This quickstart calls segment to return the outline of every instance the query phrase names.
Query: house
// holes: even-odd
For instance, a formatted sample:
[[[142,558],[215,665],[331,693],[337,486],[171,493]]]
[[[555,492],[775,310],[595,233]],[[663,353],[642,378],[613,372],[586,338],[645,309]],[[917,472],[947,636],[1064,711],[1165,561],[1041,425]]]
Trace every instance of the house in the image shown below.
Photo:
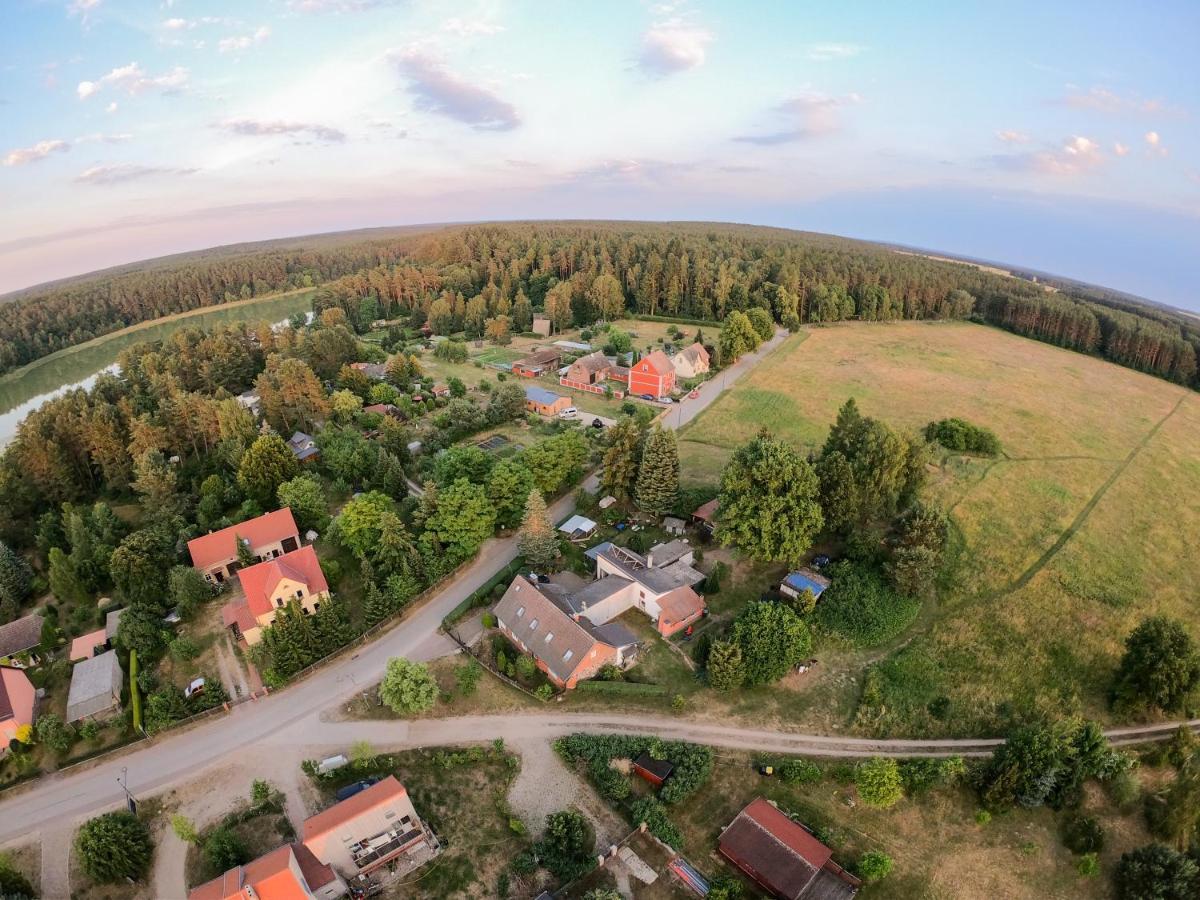
[[[451,394],[451,389],[446,383],[435,383],[431,390],[432,394],[436,397],[449,397]]]
[[[592,621],[607,621],[631,608],[636,608],[652,620],[661,635],[669,636],[697,621],[706,611],[705,601],[694,591],[694,586],[704,580],[704,575],[692,567],[695,558],[685,540],[655,546],[646,558],[627,548],[611,545],[595,556],[597,579],[573,595],[588,605],[587,612]]]
[[[96,655],[98,651],[108,650],[109,638],[106,628],[101,628],[73,639],[69,651],[69,662],[76,662],[88,659]]]
[[[344,896],[348,890],[345,882],[329,865],[322,863],[303,843],[292,843],[278,848],[248,863],[229,870],[222,875],[193,889],[188,895],[188,900],[331,900]]]
[[[398,407],[393,404],[375,404],[364,407],[363,412],[377,414],[383,416],[388,416],[402,421],[406,420],[404,414]]]
[[[655,350],[632,366],[629,373],[629,392],[635,395],[649,395],[655,398],[670,395],[675,387],[675,371],[670,360],[662,350]]]
[[[789,597],[798,597],[806,590],[810,591],[816,599],[830,586],[830,580],[809,569],[804,568],[790,573],[783,579],[779,586],[780,593]]]
[[[526,410],[544,416],[550,417],[556,415],[563,410],[571,406],[570,398],[536,386],[527,386],[525,390],[525,404]]]
[[[545,349],[513,362],[511,371],[516,375],[524,377],[538,377],[553,371],[559,367],[561,360],[561,351],[553,349]]]
[[[307,462],[315,459],[319,459],[321,452],[312,436],[297,430],[286,443],[299,462]]]
[[[624,397],[624,386],[628,379],[628,370],[614,365],[602,352],[597,351],[579,358],[569,365],[566,372],[559,379],[559,384],[576,389],[598,394],[612,389],[614,396]],[[622,387],[615,388],[607,382],[618,382]]]
[[[273,558],[297,549],[300,545],[298,529],[290,509],[286,507],[189,541],[187,546],[194,567],[213,583],[221,583],[236,573],[239,568],[239,542],[249,550],[251,556],[260,561]]]
[[[423,861],[438,848],[438,842],[419,817],[405,788],[393,775],[305,820],[303,828],[303,845],[315,855],[346,877],[365,874],[405,856]]]
[[[710,371],[710,355],[702,344],[696,342],[691,345],[676,352],[670,360],[677,378],[689,379]]]
[[[604,666],[610,664],[621,666],[633,658],[636,648],[636,638],[620,624],[597,623],[577,612],[561,587],[554,584],[537,584],[523,576],[516,576],[494,609],[499,628],[518,648],[534,657],[538,666],[554,684],[561,688],[573,689],[579,681],[593,677]]]
[[[598,526],[596,522],[584,516],[576,514],[570,517],[558,527],[558,531],[567,535],[570,540],[576,540],[587,537],[594,533]]]
[[[663,518],[662,525],[664,530],[667,534],[676,535],[683,535],[685,530],[685,523],[681,519],[674,517],[668,516]]]
[[[309,545],[247,568],[239,570],[237,574],[244,596],[231,601],[222,608],[222,619],[225,626],[233,631],[235,639],[243,638],[249,646],[257,644],[261,638],[261,628],[271,625],[278,611],[295,600],[305,615],[315,613],[330,594],[327,582],[314,549]]]
[[[33,651],[40,646],[44,620],[41,615],[31,614],[0,626],[0,659],[8,660],[20,654],[28,653],[32,662],[36,662],[36,655]]]
[[[633,772],[656,787],[660,787],[673,772],[674,766],[670,761],[652,758],[648,752],[643,751],[632,763]]]
[[[123,675],[116,651],[110,650],[100,655],[94,656],[79,663],[73,669],[68,695],[66,718],[68,723],[87,718],[102,718],[119,711],[123,679]]]
[[[362,372],[373,380],[382,381],[386,379],[387,375],[387,369],[386,364],[380,363],[357,362],[350,364],[351,368]]]
[[[542,315],[534,315],[533,317],[531,330],[538,335],[548,337],[551,333],[551,329],[552,325],[551,320],[548,316]]]
[[[696,509],[692,515],[692,520],[711,534],[715,526],[716,515],[718,508],[718,498],[714,498]]]
[[[832,851],[805,829],[763,798],[757,798],[744,808],[723,831],[719,839],[719,851],[772,896],[781,900],[848,900],[857,894],[861,882],[832,861]]]
[[[35,689],[23,670],[7,666],[0,666],[0,746],[0,753],[7,749],[9,742],[17,736],[17,730],[23,726],[33,724],[35,720],[36,694]]]
[[[247,390],[237,396],[237,400],[240,406],[250,412],[257,418],[261,413],[261,399],[259,394],[253,390]]]

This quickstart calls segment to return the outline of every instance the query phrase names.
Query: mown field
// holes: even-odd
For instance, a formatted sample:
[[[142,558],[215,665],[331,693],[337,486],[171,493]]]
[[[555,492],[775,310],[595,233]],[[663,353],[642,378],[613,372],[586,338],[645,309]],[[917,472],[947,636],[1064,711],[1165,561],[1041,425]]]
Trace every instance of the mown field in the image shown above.
[[[1200,398],[1181,388],[1095,359],[967,323],[899,323],[818,328],[793,336],[682,433],[680,445],[684,484],[714,484],[728,455],[763,425],[807,450],[819,447],[839,406],[852,395],[864,413],[914,431],[933,419],[956,415],[994,430],[1004,445],[1004,457],[987,461],[942,453],[929,477],[928,496],[950,511],[956,528],[954,563],[935,602],[928,604],[912,630],[888,648],[839,658],[810,686],[817,695],[832,690],[862,730],[883,734],[976,734],[996,729],[1014,709],[1044,708],[1106,716],[1105,692],[1125,635],[1145,616],[1163,612],[1191,622],[1200,583],[1200,557],[1190,543],[1200,524],[1200,467]],[[862,680],[835,690],[827,680],[859,675],[873,665],[868,702],[846,702]]]

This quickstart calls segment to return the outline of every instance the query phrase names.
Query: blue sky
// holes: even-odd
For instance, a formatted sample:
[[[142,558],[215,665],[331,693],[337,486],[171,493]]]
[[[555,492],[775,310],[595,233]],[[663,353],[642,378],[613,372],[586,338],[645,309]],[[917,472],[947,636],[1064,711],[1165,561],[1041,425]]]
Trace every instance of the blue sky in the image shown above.
[[[0,291],[149,256],[247,240],[385,224],[522,217],[700,218],[783,225],[917,245],[1044,269],[1200,309],[1200,65],[1196,60],[1200,5],[1193,2],[1048,4],[635,2],[363,0],[4,0],[0,39]]]

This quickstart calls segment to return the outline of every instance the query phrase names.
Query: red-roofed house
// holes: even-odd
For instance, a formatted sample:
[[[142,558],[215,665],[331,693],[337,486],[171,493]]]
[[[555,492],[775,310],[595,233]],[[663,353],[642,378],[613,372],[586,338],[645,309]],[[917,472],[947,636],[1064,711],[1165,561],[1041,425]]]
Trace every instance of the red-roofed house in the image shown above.
[[[783,900],[848,900],[856,895],[862,883],[831,860],[832,851],[804,828],[763,798],[757,798],[744,808],[722,833],[719,840],[720,851],[773,897]]]
[[[188,548],[194,568],[202,572],[210,582],[220,583],[238,571],[238,540],[248,547],[252,556],[259,560],[272,559],[294,550],[300,546],[299,533],[290,509],[286,507],[189,541]]]
[[[418,815],[404,786],[392,775],[306,820],[303,827],[303,843],[310,851],[347,877],[367,873],[401,856],[438,848],[436,839],[429,833]]]
[[[36,692],[31,682],[22,670],[6,666],[0,666],[0,735],[4,741],[0,751],[6,750],[10,741],[16,737],[17,730],[24,725],[32,725],[35,717]]]
[[[260,629],[272,624],[278,611],[292,602],[297,602],[305,614],[315,613],[323,600],[329,596],[329,588],[314,549],[310,546],[306,546],[237,572],[244,596],[231,601],[222,608],[222,622],[250,645],[257,644],[261,636]]]
[[[73,639],[69,652],[69,661],[74,662],[90,659],[97,654],[97,650],[101,648],[106,649],[109,639],[106,628],[101,628]]]
[[[328,865],[323,863],[302,843],[293,843],[276,849],[244,865],[229,870],[219,877],[197,887],[189,893],[188,900],[334,900],[347,894],[347,886],[341,877]]]
[[[635,395],[649,394],[655,398],[671,394],[675,387],[675,370],[671,361],[662,350],[654,350],[629,369],[629,392]]]

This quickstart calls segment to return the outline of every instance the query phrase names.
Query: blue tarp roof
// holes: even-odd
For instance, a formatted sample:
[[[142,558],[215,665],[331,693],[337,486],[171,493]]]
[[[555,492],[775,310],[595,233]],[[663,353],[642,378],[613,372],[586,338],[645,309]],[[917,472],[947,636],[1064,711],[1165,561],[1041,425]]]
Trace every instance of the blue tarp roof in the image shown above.
[[[812,592],[814,596],[820,596],[828,585],[828,581],[812,573],[798,571],[787,574],[783,583],[798,591],[808,590]]]
[[[540,387],[532,386],[527,386],[525,389],[526,400],[541,404],[551,405],[559,399],[561,395],[555,393]]]

